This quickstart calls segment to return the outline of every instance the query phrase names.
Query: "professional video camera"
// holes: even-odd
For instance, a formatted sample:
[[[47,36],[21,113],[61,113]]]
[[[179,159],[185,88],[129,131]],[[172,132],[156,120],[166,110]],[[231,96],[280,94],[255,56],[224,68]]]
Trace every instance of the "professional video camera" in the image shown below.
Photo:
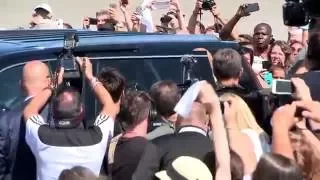
[[[320,17],[320,11],[318,8],[320,5],[320,1],[318,0],[286,0],[286,2],[283,6],[283,16],[284,24],[288,26],[302,26],[307,25],[311,20],[311,26],[315,17]]]
[[[74,51],[77,46],[79,41],[78,37],[75,33],[71,32],[73,33],[66,33],[64,37],[64,46],[62,51],[58,57],[58,68],[59,70],[61,66],[62,68],[63,66],[64,70],[63,85],[71,86],[76,88],[80,91],[82,91],[83,81],[82,74],[76,61],[76,59],[74,55]]]
[[[205,10],[211,10],[213,6],[217,5],[216,4],[214,0],[204,0],[202,4],[202,9]]]
[[[178,84],[178,86],[181,90],[182,94],[183,93],[194,83],[200,80],[195,76],[193,66],[199,61],[191,55],[185,55],[181,58],[180,62],[183,66],[182,73],[182,84]]]

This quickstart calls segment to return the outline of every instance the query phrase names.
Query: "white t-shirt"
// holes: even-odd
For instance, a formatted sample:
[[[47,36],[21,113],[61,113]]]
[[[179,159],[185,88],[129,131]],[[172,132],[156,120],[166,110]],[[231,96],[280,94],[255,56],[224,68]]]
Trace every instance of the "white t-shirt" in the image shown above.
[[[57,180],[61,172],[65,169],[69,169],[75,166],[82,166],[91,170],[95,175],[99,175],[101,167],[108,144],[113,135],[114,121],[110,116],[104,115],[99,115],[96,120],[94,128],[86,129],[53,129],[48,126],[39,114],[28,119],[26,123],[26,141],[35,156],[37,164],[37,180]]]

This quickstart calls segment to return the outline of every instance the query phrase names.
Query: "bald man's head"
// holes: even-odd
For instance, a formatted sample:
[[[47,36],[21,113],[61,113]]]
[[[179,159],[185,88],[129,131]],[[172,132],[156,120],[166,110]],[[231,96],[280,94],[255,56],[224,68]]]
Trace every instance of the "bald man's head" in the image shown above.
[[[50,74],[48,66],[44,63],[40,61],[34,60],[36,61],[31,61],[25,64],[22,74],[22,85],[28,96],[31,96],[36,94],[40,91],[41,91],[49,85],[50,81]]]
[[[200,103],[196,102],[194,102],[192,106],[192,109],[190,114],[190,118],[193,120],[194,120],[205,123],[206,124],[208,120],[208,117],[206,113],[206,109],[204,105]]]
[[[192,106],[192,108],[190,114],[188,118],[183,118],[179,116],[178,119],[177,125],[180,126],[194,126],[202,128],[203,130],[207,130],[208,126],[209,118],[207,115],[205,106],[202,104],[198,102],[194,102]]]

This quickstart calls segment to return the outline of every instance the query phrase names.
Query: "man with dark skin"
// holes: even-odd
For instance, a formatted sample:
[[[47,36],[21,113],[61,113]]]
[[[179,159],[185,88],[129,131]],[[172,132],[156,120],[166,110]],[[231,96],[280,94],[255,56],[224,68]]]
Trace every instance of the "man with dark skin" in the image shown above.
[[[262,58],[266,60],[268,60],[268,55],[270,48],[270,44],[271,44],[273,40],[272,29],[270,25],[265,23],[261,23],[257,25],[256,26],[254,29],[253,41],[254,49],[254,55]]]

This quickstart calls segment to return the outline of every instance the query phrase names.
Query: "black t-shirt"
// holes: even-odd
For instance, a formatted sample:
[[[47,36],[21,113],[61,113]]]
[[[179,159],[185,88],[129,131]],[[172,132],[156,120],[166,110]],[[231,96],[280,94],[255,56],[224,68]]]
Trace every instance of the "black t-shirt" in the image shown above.
[[[120,138],[116,147],[114,158],[114,162],[112,166],[112,179],[115,180],[126,180],[131,179],[132,176],[138,164],[148,142],[147,138],[141,137],[135,137],[130,139],[126,138]]]

